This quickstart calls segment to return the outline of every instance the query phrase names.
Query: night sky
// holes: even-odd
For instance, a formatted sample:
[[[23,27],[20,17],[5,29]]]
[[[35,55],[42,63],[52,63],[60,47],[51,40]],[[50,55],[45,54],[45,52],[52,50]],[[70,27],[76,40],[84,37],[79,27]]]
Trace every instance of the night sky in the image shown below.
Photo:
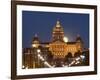
[[[56,25],[56,21],[59,20],[61,24],[64,29],[64,34],[67,38],[68,36],[69,41],[74,41],[76,40],[76,36],[79,34],[81,37],[84,43],[84,45],[87,49],[89,46],[89,14],[71,13],[60,13],[56,12],[58,13],[54,12],[44,12],[28,11],[23,11],[22,14],[22,37],[23,41],[22,42],[23,48],[31,47],[32,38],[33,38],[35,34],[37,34],[40,40],[40,41],[44,42],[47,41],[45,42],[51,41],[52,35],[52,30],[55,25]]]

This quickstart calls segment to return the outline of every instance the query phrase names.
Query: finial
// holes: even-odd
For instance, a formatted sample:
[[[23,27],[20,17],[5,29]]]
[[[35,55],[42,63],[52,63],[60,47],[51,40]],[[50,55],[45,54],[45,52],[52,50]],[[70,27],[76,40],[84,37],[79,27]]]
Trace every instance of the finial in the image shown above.
[[[60,27],[60,22],[61,21],[57,20],[56,27]]]
[[[77,33],[77,37],[80,37],[79,33],[78,35]]]
[[[82,40],[79,34],[77,34],[76,42],[77,41],[82,41]]]
[[[35,33],[35,37],[38,37],[37,33],[36,35]]]
[[[57,24],[60,24],[60,22],[61,21],[57,20]]]

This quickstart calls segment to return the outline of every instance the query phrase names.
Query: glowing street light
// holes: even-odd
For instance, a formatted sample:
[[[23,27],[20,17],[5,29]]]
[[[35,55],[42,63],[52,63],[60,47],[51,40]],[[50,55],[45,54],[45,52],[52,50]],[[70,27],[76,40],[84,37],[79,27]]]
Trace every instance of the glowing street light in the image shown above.
[[[23,68],[25,68],[24,64],[22,67]]]
[[[79,56],[83,59],[86,57],[83,55]]]

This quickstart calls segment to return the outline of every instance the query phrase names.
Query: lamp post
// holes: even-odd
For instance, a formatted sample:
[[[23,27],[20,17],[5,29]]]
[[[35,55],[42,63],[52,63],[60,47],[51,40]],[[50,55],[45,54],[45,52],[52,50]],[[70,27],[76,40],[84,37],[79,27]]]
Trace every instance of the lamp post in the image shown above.
[[[37,66],[35,67],[41,67],[42,66],[42,62],[45,66],[49,67],[53,67],[52,68],[54,67],[50,65],[44,58],[41,53],[42,53],[40,49],[37,47],[35,47],[34,43],[32,46],[32,49],[36,49],[34,50],[33,51],[37,57],[37,62],[36,60],[37,64],[36,63]],[[40,63],[40,61],[41,61],[41,62]]]

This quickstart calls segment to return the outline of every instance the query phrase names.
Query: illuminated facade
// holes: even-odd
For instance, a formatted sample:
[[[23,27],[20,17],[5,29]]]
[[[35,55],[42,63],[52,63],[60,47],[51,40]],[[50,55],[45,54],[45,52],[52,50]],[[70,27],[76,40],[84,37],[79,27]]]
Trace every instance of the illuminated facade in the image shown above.
[[[78,51],[82,52],[83,48],[83,43],[79,35],[78,37],[77,37],[75,42],[65,42],[64,39],[64,31],[59,21],[57,21],[56,25],[53,29],[52,37],[52,41],[49,45],[49,50],[51,51],[55,58],[64,58],[70,51],[74,57],[74,54]]]
[[[32,68],[45,67],[52,65],[55,65],[60,66],[64,60],[67,60],[65,59],[70,53],[72,56],[73,57],[77,56],[75,55],[77,54],[81,55],[84,49],[83,44],[83,42],[79,35],[77,36],[75,41],[73,42],[68,42],[64,41],[64,30],[59,21],[57,21],[57,22],[53,29],[52,33],[52,37],[50,42],[46,42],[42,43],[39,39],[37,35],[36,34],[32,41],[32,47],[30,48],[24,48],[23,51],[23,57],[22,59],[24,67]],[[45,61],[47,61],[51,64],[49,65],[49,64]],[[42,54],[42,58],[41,56]]]

